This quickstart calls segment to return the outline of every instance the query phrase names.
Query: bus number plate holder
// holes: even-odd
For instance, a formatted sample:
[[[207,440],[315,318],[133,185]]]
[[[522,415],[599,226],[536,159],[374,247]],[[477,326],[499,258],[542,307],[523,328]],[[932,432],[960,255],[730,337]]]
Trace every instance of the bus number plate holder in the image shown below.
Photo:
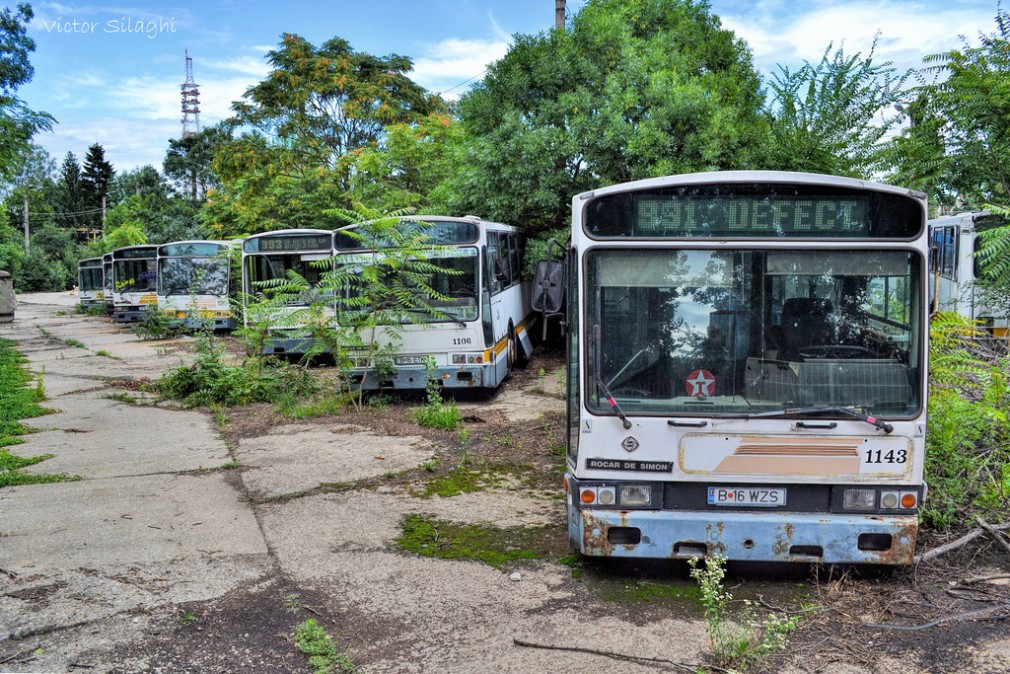
[[[771,507],[780,507],[786,504],[787,489],[783,488],[739,487],[709,486],[707,501],[709,505],[724,506]]]

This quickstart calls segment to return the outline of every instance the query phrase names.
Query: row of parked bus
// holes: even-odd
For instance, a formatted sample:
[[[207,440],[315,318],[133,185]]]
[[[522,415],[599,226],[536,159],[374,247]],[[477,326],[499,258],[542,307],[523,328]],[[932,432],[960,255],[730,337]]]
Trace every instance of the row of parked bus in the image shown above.
[[[540,262],[528,296],[522,277],[523,240],[518,229],[473,218],[425,217],[433,245],[429,260],[448,272],[432,280],[439,311],[423,324],[404,323],[394,373],[361,380],[367,387],[422,388],[434,363],[445,387],[496,387],[518,358],[529,355],[529,308],[565,319],[567,436],[565,488],[570,545],[584,555],[670,559],[718,555],[734,560],[901,565],[914,563],[919,512],[927,492],[924,472],[930,312],[962,297],[974,268],[969,254],[981,222],[975,215],[927,223],[926,195],[905,189],[835,176],[741,170],[674,176],[614,185],[575,196],[565,260]],[[129,321],[146,304],[183,320],[192,296],[209,318],[224,308],[226,267],[210,272],[211,242],[184,242],[157,247],[130,247],[81,264],[95,276],[80,285],[107,289],[118,321]],[[327,258],[354,268],[372,250],[347,230],[277,230],[241,240],[241,286],[245,297],[292,270],[313,284],[329,266],[316,262]],[[275,333],[266,350],[283,355],[301,349],[295,336]],[[219,281],[217,295],[194,292],[198,267],[204,279]],[[991,316],[992,334],[1006,334],[1006,324]]]
[[[434,374],[445,388],[497,388],[517,362],[531,356],[529,286],[523,279],[524,238],[518,228],[473,217],[431,217],[401,219],[400,228],[420,228],[426,236],[427,260],[443,271],[434,273],[429,283],[437,295],[429,304],[434,311],[420,313],[394,327],[379,327],[371,338],[380,343],[399,342],[391,364],[379,373],[373,368],[357,367],[351,376],[366,389],[423,389]],[[263,296],[265,283],[287,279],[290,271],[316,286],[328,269],[338,265],[361,266],[374,251],[351,233],[355,226],[335,230],[295,229],[259,233],[238,241],[183,241],[157,245],[128,246],[79,263],[80,302],[87,307],[103,304],[117,323],[128,324],[143,320],[146,311],[158,311],[168,326],[191,329],[205,325],[224,331],[237,328],[238,316],[249,322],[248,306],[235,307],[236,289],[243,301]],[[320,298],[308,292],[304,297],[293,298],[266,318],[272,325],[263,353],[294,358],[309,351],[313,340],[290,317]],[[232,280],[232,254],[241,250],[241,276]],[[333,266],[319,263],[330,259]]]

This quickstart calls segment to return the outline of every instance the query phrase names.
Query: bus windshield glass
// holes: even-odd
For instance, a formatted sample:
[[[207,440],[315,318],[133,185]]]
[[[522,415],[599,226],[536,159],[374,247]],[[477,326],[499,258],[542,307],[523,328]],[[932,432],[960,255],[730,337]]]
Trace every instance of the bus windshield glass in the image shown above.
[[[208,295],[223,296],[228,294],[228,258],[167,258],[160,261],[160,287],[159,294],[166,296],[171,295]]]
[[[115,291],[121,293],[155,292],[157,287],[157,274],[154,259],[128,259],[126,260],[118,260],[114,261]]]
[[[416,305],[420,310],[400,319],[404,323],[421,321],[430,323],[450,321],[472,321],[478,318],[479,259],[477,249],[473,247],[439,247],[428,252],[425,260],[443,271],[431,274],[427,281],[436,296],[426,297],[418,292]],[[355,267],[370,262],[370,255],[349,253],[339,256],[340,264]],[[348,297],[358,294],[361,290],[350,287]],[[432,312],[423,311],[424,306],[431,306]]]
[[[762,250],[592,250],[586,254],[587,291],[588,399],[592,412],[611,414],[605,395],[608,390],[627,413],[738,416],[804,407],[850,407],[882,417],[911,418],[920,411],[919,378],[925,336],[921,334],[919,257],[911,251],[833,250]]]
[[[266,294],[270,290],[262,283],[266,281],[289,279],[288,272],[293,271],[302,277],[313,288],[318,285],[321,277],[327,270],[326,265],[322,265],[317,261],[328,259],[329,254],[286,254],[250,255],[245,259],[246,271],[250,285],[246,292],[258,295]],[[288,303],[293,306],[308,305],[322,298],[316,291],[308,291],[298,298],[291,298]]]
[[[104,280],[103,271],[100,265],[96,267],[82,267],[79,272],[80,291],[91,291],[102,290],[104,285]]]

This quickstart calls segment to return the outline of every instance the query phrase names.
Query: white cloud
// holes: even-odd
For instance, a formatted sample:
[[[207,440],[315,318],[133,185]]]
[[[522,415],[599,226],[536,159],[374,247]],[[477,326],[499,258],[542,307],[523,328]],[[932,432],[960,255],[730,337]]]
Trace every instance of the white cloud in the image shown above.
[[[426,47],[423,55],[415,60],[411,78],[422,86],[431,91],[444,94],[448,97],[455,98],[465,91],[471,80],[482,77],[488,65],[504,56],[508,49],[508,42],[504,40],[480,40],[451,38]]]
[[[765,73],[773,72],[778,64],[792,68],[804,61],[818,62],[830,43],[836,49],[842,46],[847,54],[868,54],[874,39],[879,33],[874,62],[892,61],[899,71],[921,67],[924,55],[960,47],[959,34],[973,40],[978,33],[991,31],[994,8],[960,6],[953,0],[944,8],[914,0],[866,1],[823,4],[812,7],[805,4],[803,14],[786,14],[786,6],[775,0],[771,0],[730,16],[721,16],[723,26],[733,31],[747,42],[754,55],[756,68]]]

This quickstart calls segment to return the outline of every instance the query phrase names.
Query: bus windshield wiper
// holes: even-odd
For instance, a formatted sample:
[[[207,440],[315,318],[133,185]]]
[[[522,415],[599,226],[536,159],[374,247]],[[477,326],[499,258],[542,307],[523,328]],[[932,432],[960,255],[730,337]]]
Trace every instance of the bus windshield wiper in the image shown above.
[[[602,392],[606,397],[608,403],[615,412],[622,422],[624,428],[629,430],[632,426],[632,423],[627,418],[614,397],[610,392],[603,380],[597,374],[596,379],[597,385]]]
[[[893,425],[870,415],[863,413],[853,406],[823,405],[825,406],[816,406],[788,408],[744,415],[746,419],[757,418],[764,418],[829,413],[842,414],[863,421],[883,430],[889,434],[894,430]]]

